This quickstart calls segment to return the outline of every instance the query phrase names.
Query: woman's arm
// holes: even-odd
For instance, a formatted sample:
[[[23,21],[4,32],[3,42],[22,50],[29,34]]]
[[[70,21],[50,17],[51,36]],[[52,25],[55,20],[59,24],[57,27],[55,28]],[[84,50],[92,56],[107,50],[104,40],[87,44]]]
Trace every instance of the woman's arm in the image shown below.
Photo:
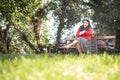
[[[89,29],[86,31],[85,31],[84,35],[92,35],[93,33],[93,29],[91,28]]]
[[[76,37],[79,37],[80,35],[80,29],[78,28],[76,35]]]

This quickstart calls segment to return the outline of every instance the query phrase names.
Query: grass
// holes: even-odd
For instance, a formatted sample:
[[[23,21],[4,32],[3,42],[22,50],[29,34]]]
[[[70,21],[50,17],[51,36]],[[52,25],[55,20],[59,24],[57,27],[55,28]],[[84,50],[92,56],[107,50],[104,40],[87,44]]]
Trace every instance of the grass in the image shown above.
[[[120,55],[109,55],[105,53],[106,54],[96,55],[85,55],[81,56],[70,54],[60,55],[62,54],[45,54],[37,55],[33,54],[27,55],[14,54],[8,55],[0,55],[0,80],[120,80]]]

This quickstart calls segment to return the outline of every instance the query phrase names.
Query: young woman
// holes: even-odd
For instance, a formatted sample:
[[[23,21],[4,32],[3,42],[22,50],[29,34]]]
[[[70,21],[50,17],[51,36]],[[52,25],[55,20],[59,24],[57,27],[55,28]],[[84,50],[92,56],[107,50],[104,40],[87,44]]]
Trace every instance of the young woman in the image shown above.
[[[87,52],[87,41],[90,40],[91,40],[91,35],[92,37],[93,30],[90,24],[89,20],[85,19],[82,21],[83,25],[81,26],[80,27],[77,32],[76,35],[77,39],[73,41],[73,42],[69,44],[64,46],[66,48],[70,48],[72,46],[76,46],[76,47],[78,50],[79,54],[81,54],[85,52]]]

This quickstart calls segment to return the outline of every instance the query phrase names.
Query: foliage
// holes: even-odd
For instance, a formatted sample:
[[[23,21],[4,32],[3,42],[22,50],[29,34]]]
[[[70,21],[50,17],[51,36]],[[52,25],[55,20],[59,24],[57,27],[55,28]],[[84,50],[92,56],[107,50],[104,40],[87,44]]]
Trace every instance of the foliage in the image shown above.
[[[116,34],[116,29],[118,28],[119,30],[120,15],[119,16],[120,12],[119,10],[120,8],[120,2],[117,0],[89,0],[91,1],[86,3],[86,2],[83,4],[90,6],[90,8],[94,10],[94,14],[92,18],[94,22],[95,22],[97,23],[96,28],[96,32],[97,30],[99,34],[97,35],[111,35]]]
[[[47,3],[44,4],[43,1],[35,0],[23,0],[19,1],[13,0],[9,0],[7,1],[1,1],[0,4],[0,20],[1,24],[0,29],[0,52],[5,53],[9,53],[10,51],[17,52],[21,52],[21,48],[24,51],[29,51],[30,53],[31,49],[33,52],[35,49],[36,53],[38,51],[37,49],[37,45],[35,41],[35,38],[36,34],[33,34],[33,30],[32,30],[34,26],[32,21],[32,17],[34,17],[36,19],[40,20],[42,24],[42,20],[46,17],[47,11],[46,13],[44,9],[45,8],[47,7],[43,7],[49,4]],[[45,12],[46,14],[44,14]],[[40,12],[41,11],[43,12]],[[45,15],[42,15],[43,14]]]
[[[37,52],[37,53],[42,51],[42,45],[47,45],[49,41],[47,38],[48,34],[47,33],[47,28],[43,25],[41,25],[45,23],[42,21],[46,21],[47,20],[46,16],[50,10],[52,12],[57,24],[58,24],[57,36],[57,40],[59,43],[62,33],[63,33],[63,29],[67,29],[71,28],[74,24],[80,21],[82,16],[84,16],[85,12],[90,12],[88,11],[89,7],[87,6],[86,6],[82,5],[79,1],[77,2],[73,0],[67,1],[69,0],[45,0],[47,1],[41,0],[23,0],[19,1],[13,0],[11,1],[1,1],[0,4],[0,20],[1,24],[0,31],[0,46],[1,44],[0,51],[3,53],[9,53],[10,51],[17,52],[21,52],[21,50],[25,51],[33,51]],[[42,35],[39,34],[42,33]],[[82,7],[84,6],[84,8]]]
[[[64,29],[69,29],[75,25],[76,23],[80,22],[81,18],[88,17],[90,17],[92,14],[92,12],[87,5],[84,5],[80,2],[82,1],[76,0],[68,0],[70,1],[66,0],[53,0],[53,4],[55,5],[52,6],[53,12],[53,16],[55,19],[58,27],[57,28],[56,39],[57,43],[59,43],[62,35],[63,35],[63,29],[66,30]]]
[[[1,0],[0,3],[0,52],[5,53],[9,53],[14,52],[14,53],[18,52],[22,53],[23,52],[27,53],[28,52],[34,52],[38,53],[42,51],[42,45],[46,45],[45,46],[49,44],[49,41],[47,37],[51,33],[47,33],[48,30],[46,26],[44,21],[48,20],[47,19],[46,15],[50,12],[52,13],[52,17],[54,17],[57,26],[56,39],[56,43],[59,43],[61,38],[65,31],[68,31],[68,28],[71,32],[70,28],[74,26],[76,23],[80,22],[81,18],[90,17],[93,15],[92,19],[96,22],[96,31],[98,34],[105,35],[109,35],[116,34],[117,38],[116,39],[117,48],[120,48],[120,36],[119,31],[120,31],[119,27],[120,23],[120,13],[119,9],[120,3],[118,0],[18,0],[20,1],[14,0]],[[69,36],[69,34],[65,34],[68,36]],[[94,11],[94,15],[93,13]]]
[[[120,72],[120,55],[109,55],[105,53],[106,54],[96,55],[87,55],[79,56],[71,54],[62,55],[60,54],[51,54],[47,53],[45,54],[37,55],[33,54],[29,55],[14,55],[16,54],[8,55],[0,55],[0,76],[1,80],[7,80],[5,79],[12,80],[47,80],[51,79],[56,80],[119,80],[120,78],[119,74]]]
[[[119,50],[120,48],[120,25],[119,27],[120,23],[120,14],[119,16],[120,12],[120,2],[117,0],[91,0],[88,2],[84,2],[83,0],[83,4],[86,5],[90,6],[90,8],[94,10],[93,21],[97,23],[96,27],[96,31],[99,31],[96,33],[100,33],[97,35],[116,35],[116,49]]]

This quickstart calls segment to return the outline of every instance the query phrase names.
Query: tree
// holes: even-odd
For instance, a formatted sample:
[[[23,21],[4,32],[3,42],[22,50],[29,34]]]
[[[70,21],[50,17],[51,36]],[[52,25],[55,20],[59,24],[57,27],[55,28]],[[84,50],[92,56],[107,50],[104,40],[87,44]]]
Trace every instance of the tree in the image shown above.
[[[41,35],[40,33],[41,39],[41,44],[44,46],[48,46],[49,45],[49,41],[48,37],[50,36],[50,33],[48,33],[48,29],[45,23],[42,23],[41,27],[42,25],[41,31]]]
[[[56,22],[58,25],[57,29],[56,44],[59,43],[60,43],[61,38],[63,31],[63,29],[68,29],[72,27],[73,26],[75,25],[73,24],[80,22],[81,18],[84,17],[89,17],[91,13],[90,14],[88,10],[90,10],[88,6],[85,5],[85,6],[81,4],[81,1],[77,0],[53,0],[54,5],[53,6],[53,17],[55,18]],[[83,15],[86,14],[86,16]]]
[[[22,47],[28,46],[34,51],[37,53],[41,52],[41,48],[39,48],[40,42],[40,30],[42,21],[46,16],[47,12],[45,8],[47,7],[49,2],[44,4],[43,3],[42,1],[36,0],[23,0],[19,1],[13,0],[11,0],[6,1],[0,1],[0,20],[1,24],[0,31],[0,52],[4,53],[8,53],[10,50],[9,51],[10,46],[14,46],[11,44],[15,43],[14,47],[16,47],[17,48],[12,48],[14,52],[15,49],[19,49],[19,46],[16,44],[20,43]],[[35,34],[36,35],[32,35],[30,32],[31,28],[32,28]],[[22,44],[22,39],[25,43],[26,44]],[[38,47],[36,46],[35,41],[36,40]],[[3,23],[3,27],[2,25]],[[34,36],[36,37],[33,37]]]

